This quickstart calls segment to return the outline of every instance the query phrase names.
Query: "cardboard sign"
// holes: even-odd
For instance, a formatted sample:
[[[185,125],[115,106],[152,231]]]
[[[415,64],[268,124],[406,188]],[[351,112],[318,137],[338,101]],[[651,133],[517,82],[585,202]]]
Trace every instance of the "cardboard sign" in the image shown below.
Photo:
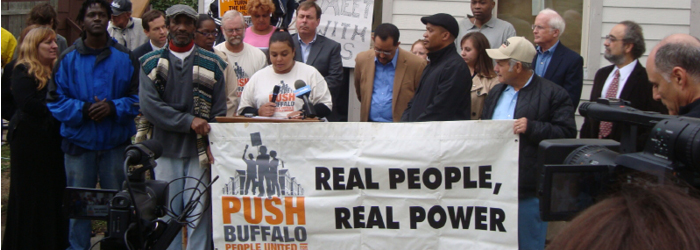
[[[248,2],[247,0],[218,0],[219,6],[219,17],[222,17],[226,11],[231,10],[236,10],[245,16],[248,16],[247,9],[246,7]]]
[[[320,24],[317,28],[317,33],[332,39],[341,44],[341,54],[344,67],[355,68],[355,57],[361,52],[370,49],[374,4],[374,0],[320,0],[316,2],[321,8],[323,13],[321,17]]]

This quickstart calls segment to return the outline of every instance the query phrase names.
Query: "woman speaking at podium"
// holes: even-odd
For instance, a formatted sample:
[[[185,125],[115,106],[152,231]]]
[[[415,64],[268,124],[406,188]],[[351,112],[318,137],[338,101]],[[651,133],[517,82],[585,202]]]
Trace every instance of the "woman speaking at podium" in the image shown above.
[[[304,94],[308,98],[312,111],[319,117],[324,117],[330,114],[332,106],[331,95],[324,78],[314,67],[295,61],[294,58],[296,53],[292,37],[286,32],[277,31],[271,36],[269,44],[269,52],[271,65],[258,71],[251,77],[242,94],[238,111],[239,116],[251,114],[257,116],[279,118],[302,119],[305,102],[303,98]]]

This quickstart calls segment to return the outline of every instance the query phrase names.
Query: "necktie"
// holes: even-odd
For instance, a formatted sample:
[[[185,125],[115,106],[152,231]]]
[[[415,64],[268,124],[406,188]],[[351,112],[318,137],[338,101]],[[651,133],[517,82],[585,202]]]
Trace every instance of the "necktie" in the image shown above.
[[[619,83],[619,79],[620,75],[619,70],[614,71],[614,77],[605,95],[605,98],[617,98],[617,95]],[[599,138],[604,138],[610,135],[612,128],[612,123],[610,122],[601,121],[600,124],[599,134]]]

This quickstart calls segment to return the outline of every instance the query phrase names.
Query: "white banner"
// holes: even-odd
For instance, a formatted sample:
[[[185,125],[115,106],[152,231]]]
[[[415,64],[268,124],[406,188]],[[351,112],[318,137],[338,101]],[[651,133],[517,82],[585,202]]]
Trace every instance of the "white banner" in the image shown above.
[[[322,8],[320,24],[317,28],[317,33],[335,41],[341,44],[341,54],[343,61],[343,66],[349,68],[354,68],[356,64],[354,60],[358,53],[370,49],[370,45],[372,29],[372,24],[374,5],[374,0],[319,0],[315,2]]]
[[[517,249],[518,193],[518,137],[512,133],[513,121],[464,121],[456,122],[390,123],[296,123],[292,124],[248,123],[211,124],[210,142],[215,161],[211,174],[220,178],[212,187],[213,235],[216,248],[220,250],[265,249]]]

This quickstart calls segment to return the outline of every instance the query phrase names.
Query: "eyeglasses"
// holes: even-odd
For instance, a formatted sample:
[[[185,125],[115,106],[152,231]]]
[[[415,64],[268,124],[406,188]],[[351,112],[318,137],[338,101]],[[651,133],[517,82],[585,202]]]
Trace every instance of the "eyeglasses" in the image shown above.
[[[234,32],[237,33],[241,34],[242,33],[245,31],[245,28],[238,28],[234,29],[224,29],[224,33],[225,32],[228,34],[234,34]]]
[[[195,31],[198,33],[204,36],[208,36],[217,37],[218,35],[218,31],[210,32]]]
[[[390,55],[394,52],[392,51],[385,51],[374,49],[375,53],[380,54],[381,54],[388,56],[392,56]]]
[[[610,41],[611,43],[614,42],[618,41],[619,39],[615,37],[610,35],[606,35],[605,38],[605,39]]]
[[[537,25],[533,25],[531,26],[532,30],[540,30],[549,29],[549,27],[545,27]]]

